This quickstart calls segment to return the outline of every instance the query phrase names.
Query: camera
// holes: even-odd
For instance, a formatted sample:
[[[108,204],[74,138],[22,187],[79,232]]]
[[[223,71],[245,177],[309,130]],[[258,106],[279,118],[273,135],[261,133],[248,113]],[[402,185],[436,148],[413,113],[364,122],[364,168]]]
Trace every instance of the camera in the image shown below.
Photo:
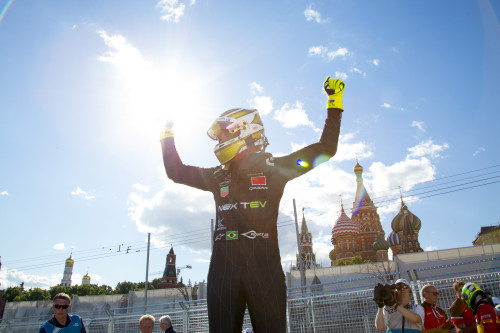
[[[392,284],[387,284],[383,285],[379,283],[375,286],[374,293],[374,299],[377,300],[383,301],[390,300],[395,298],[396,285]]]

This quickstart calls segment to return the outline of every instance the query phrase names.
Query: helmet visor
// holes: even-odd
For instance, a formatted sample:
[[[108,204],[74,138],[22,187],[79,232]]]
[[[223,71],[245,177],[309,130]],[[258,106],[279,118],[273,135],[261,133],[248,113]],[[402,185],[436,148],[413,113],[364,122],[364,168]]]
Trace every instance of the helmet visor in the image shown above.
[[[245,121],[236,122],[228,121],[215,121],[207,132],[207,133],[211,139],[216,140],[220,143],[224,142],[236,137],[240,134],[242,130],[247,128],[247,122]]]
[[[231,160],[237,155],[241,152],[240,151],[244,145],[244,141],[240,140],[236,140],[235,142],[228,144],[224,146],[220,144],[215,147],[214,151],[217,158],[221,164],[225,164]]]

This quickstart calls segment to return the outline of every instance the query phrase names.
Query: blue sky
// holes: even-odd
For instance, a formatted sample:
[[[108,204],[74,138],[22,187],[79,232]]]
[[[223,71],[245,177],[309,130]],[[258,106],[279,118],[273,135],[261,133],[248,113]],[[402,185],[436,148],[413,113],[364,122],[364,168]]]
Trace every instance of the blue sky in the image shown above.
[[[150,279],[160,277],[170,245],[174,246],[178,266],[192,265],[181,273],[185,282],[206,280],[210,256],[210,221],[215,215],[212,195],[172,183],[164,174],[158,132],[165,119],[174,118],[177,147],[185,163],[207,167],[218,164],[206,131],[214,117],[233,107],[259,108],[274,155],[286,154],[318,139],[326,113],[322,83],[327,75],[342,78],[346,83],[339,153],[329,162],[287,185],[280,209],[279,238],[284,270],[288,270],[297,249],[291,199],[295,199],[299,213],[304,208],[319,263],[328,266],[331,230],[340,210],[340,194],[349,217],[356,185],[353,168],[358,157],[369,194],[376,203],[386,235],[391,232],[390,222],[399,209],[399,185],[411,211],[423,221],[419,238],[422,248],[430,250],[470,246],[482,226],[499,224],[500,219],[496,204],[500,168],[498,88],[500,84],[500,3],[486,0],[443,1],[203,1],[199,0],[22,2],[0,0],[0,254],[3,262],[0,279],[3,288],[25,282],[25,286],[46,288],[59,283],[71,248],[75,260],[73,283],[79,284],[87,270],[94,283],[116,286],[119,281],[145,281],[147,232],[151,232]]]

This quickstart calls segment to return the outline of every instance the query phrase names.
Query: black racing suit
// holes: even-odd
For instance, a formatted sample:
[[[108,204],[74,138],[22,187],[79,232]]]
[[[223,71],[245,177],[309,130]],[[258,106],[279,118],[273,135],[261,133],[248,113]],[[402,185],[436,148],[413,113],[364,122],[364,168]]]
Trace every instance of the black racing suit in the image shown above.
[[[320,163],[325,162],[336,153],[339,135],[342,109],[329,109],[322,135],[319,142],[308,146],[286,156],[276,157],[264,152],[250,154],[232,161],[227,170],[221,167],[205,168],[184,165],[176,150],[173,137],[162,140],[163,158],[167,176],[175,182],[212,192],[216,206],[216,227],[213,235],[214,244],[207,282],[209,324],[210,332],[222,333],[229,332],[241,332],[245,307],[248,306],[254,332],[286,332],[286,286],[280,258],[277,234],[277,222],[280,200],[287,182],[309,171]],[[307,162],[307,166],[299,166],[297,160]]]

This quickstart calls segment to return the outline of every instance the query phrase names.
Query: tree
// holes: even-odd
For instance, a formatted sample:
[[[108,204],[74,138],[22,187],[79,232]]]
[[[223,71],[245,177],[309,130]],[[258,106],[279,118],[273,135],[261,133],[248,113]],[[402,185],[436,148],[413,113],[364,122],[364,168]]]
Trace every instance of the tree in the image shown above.
[[[154,288],[155,289],[159,289],[159,285],[162,281],[162,279],[161,278],[157,278],[155,279],[151,282]]]
[[[9,302],[13,302],[16,297],[20,297],[24,294],[23,293],[20,288],[20,287],[15,286],[17,287],[11,287],[7,288],[3,294],[3,297]]]
[[[145,282],[139,282],[135,284],[135,289],[133,290],[145,290]],[[150,282],[148,282],[148,290],[150,290],[155,289],[154,285]]]
[[[136,288],[136,284],[132,282],[126,281],[122,282],[119,282],[116,287],[114,293],[117,294],[128,294],[130,290],[137,290]]]
[[[27,293],[26,301],[27,300],[31,301],[50,300],[50,295],[49,291],[41,289],[42,288],[35,288],[31,290]]]
[[[70,287],[66,286],[56,285],[49,288],[50,299],[53,299],[57,293],[65,293],[69,295],[71,298],[70,291]]]
[[[365,260],[360,256],[355,256],[348,260],[344,260],[338,261],[335,265],[335,266],[352,265],[368,263],[372,262],[369,260]]]

